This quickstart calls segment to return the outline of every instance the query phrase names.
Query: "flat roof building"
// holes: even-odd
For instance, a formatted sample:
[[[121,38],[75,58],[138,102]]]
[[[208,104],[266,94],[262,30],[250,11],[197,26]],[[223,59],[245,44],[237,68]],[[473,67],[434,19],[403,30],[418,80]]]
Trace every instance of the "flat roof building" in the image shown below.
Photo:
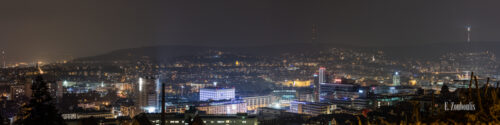
[[[215,101],[220,100],[228,100],[235,99],[235,89],[233,88],[225,88],[211,87],[207,87],[209,88],[204,88],[200,89],[200,93],[199,91],[200,97],[200,101],[204,101],[215,100]]]

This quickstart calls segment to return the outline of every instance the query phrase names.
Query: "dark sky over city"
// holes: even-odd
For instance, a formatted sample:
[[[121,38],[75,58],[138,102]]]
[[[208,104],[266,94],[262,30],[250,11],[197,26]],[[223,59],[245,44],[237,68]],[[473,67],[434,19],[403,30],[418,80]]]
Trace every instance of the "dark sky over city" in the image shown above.
[[[52,56],[64,56],[71,55],[76,57],[94,55],[120,49],[156,45],[186,44],[191,45],[232,46],[301,43],[309,42],[311,38],[311,28],[313,24],[318,24],[319,38],[320,43],[347,44],[361,46],[402,46],[435,43],[463,42],[465,38],[465,24],[471,24],[473,28],[473,41],[500,41],[500,1],[496,0],[322,0],[172,0],[149,1],[129,0],[81,0],[77,1],[57,0],[9,0],[0,2],[0,48],[5,49],[8,56],[11,60],[24,60]]]

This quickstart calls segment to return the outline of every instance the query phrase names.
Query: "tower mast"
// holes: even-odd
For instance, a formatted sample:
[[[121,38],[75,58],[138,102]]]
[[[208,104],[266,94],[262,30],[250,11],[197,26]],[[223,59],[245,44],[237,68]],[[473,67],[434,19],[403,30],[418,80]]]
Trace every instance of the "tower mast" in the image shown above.
[[[5,52],[2,48],[2,58],[3,64],[3,68],[6,68],[6,63],[5,56]]]
[[[316,43],[317,37],[318,39],[317,32],[317,26],[318,25],[314,24],[312,26],[312,32],[311,41],[312,43]]]
[[[472,28],[470,24],[468,24],[466,25],[466,29],[467,43],[467,48],[469,52],[472,52],[473,48],[472,49],[471,36],[471,28]]]

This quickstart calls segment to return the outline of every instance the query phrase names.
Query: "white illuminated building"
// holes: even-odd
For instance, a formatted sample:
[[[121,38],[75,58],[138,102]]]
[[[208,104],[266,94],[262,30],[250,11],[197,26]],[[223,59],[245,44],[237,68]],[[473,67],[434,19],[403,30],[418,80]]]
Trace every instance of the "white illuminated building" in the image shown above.
[[[225,101],[216,101],[212,102],[202,105],[196,107],[198,110],[203,111],[207,114],[228,115],[231,114],[243,113],[245,113],[247,112],[247,108],[246,103],[242,100],[233,100],[227,101],[223,100]]]
[[[399,86],[400,84],[400,76],[398,72],[395,72],[393,76],[393,86]]]
[[[159,104],[160,96],[160,86],[159,79],[156,79],[151,77],[149,78],[139,78],[138,83],[138,88],[137,86],[138,92],[138,100],[137,98],[138,105],[137,103],[138,108],[142,109],[143,111],[151,113],[152,112],[157,112],[160,108],[160,102]]]
[[[204,88],[200,89],[200,101],[217,100],[228,100],[235,99],[235,89],[233,88],[222,88],[211,87],[207,88]]]
[[[207,87],[209,88],[204,88],[200,89],[200,101],[210,101],[205,104],[204,104],[197,106],[197,110],[204,111],[208,114],[232,114],[243,113],[247,112],[247,108],[246,104],[244,100],[241,100],[235,99],[235,89],[233,88],[225,88],[211,87]],[[214,86],[216,86],[216,82],[214,82]]]
[[[326,68],[324,67],[320,67],[319,72],[319,83],[323,83],[327,82],[325,76],[326,78],[325,73]]]

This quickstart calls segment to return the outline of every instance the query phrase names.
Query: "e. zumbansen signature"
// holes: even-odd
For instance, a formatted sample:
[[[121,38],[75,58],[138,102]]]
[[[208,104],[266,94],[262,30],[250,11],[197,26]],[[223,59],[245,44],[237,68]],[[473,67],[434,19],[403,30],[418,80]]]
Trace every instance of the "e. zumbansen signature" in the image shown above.
[[[444,105],[445,111],[474,111],[475,109],[475,105],[471,102],[470,102],[467,104],[462,104],[461,102],[457,104],[456,104],[453,102],[449,103],[447,102],[446,101]]]

